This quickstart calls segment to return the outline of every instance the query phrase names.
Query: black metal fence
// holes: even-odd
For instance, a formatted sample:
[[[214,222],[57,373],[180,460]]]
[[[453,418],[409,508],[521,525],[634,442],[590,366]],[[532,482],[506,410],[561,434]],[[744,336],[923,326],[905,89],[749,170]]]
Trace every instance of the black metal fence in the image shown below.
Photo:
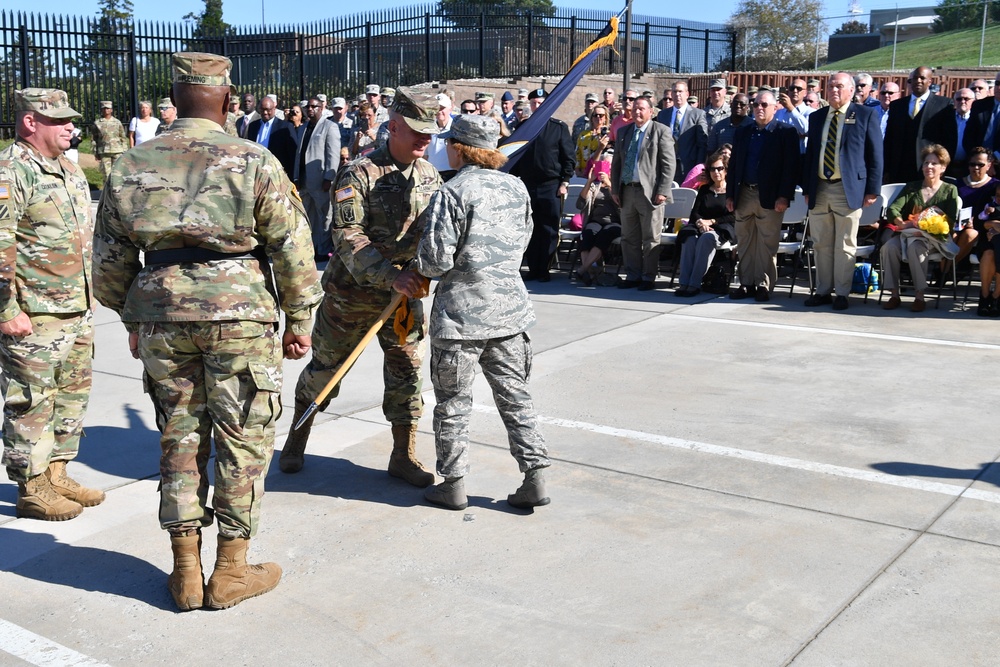
[[[232,58],[234,81],[242,91],[277,94],[281,101],[302,99],[318,92],[346,98],[358,94],[368,82],[394,86],[466,78],[508,78],[563,74],[578,55],[606,25],[613,13],[562,9],[551,16],[503,15],[472,10],[442,15],[435,4],[343,17],[305,25],[235,27],[220,35],[200,35],[192,22],[172,24],[0,12],[0,131],[13,127],[13,91],[25,87],[57,87],[66,90],[74,107],[88,119],[96,117],[99,100],[111,99],[120,118],[134,116],[140,99],[155,100],[170,93],[170,53],[182,50],[212,51]],[[617,50],[610,49],[590,71],[596,74],[622,74],[622,51],[631,47],[630,69],[634,72],[696,72],[731,68],[736,36],[718,25],[634,15],[631,40],[621,34]]]

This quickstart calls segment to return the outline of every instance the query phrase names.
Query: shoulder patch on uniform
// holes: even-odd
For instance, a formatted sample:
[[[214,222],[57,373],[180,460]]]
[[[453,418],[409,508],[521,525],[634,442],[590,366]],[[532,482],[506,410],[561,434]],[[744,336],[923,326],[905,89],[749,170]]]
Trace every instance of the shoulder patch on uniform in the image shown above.
[[[355,196],[355,191],[353,186],[347,186],[340,189],[335,192],[336,202],[339,203],[351,199]]]
[[[9,182],[4,181],[0,181],[0,200],[5,200],[10,199],[10,193],[11,187]]]

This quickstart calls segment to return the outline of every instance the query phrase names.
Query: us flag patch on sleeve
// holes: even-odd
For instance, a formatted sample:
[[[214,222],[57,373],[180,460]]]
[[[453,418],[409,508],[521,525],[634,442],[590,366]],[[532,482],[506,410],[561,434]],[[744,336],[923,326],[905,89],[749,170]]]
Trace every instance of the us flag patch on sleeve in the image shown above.
[[[355,192],[352,186],[348,186],[335,191],[336,202],[339,203],[351,199],[355,196]]]
[[[0,182],[0,200],[5,200],[10,198],[10,184],[6,182]]]

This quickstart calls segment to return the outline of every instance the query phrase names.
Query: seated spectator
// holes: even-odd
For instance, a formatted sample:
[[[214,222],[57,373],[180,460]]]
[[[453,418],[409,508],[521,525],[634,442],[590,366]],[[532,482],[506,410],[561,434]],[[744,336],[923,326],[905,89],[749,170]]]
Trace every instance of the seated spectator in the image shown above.
[[[609,152],[604,152],[593,164],[588,176],[588,180],[577,202],[584,224],[579,244],[580,248],[581,268],[575,272],[575,278],[588,286],[592,285],[596,275],[600,272],[603,256],[611,245],[621,234],[621,223],[620,210],[611,198],[611,182],[610,177],[611,157]]]
[[[983,231],[980,235],[981,242],[977,244],[977,254],[980,260],[981,293],[977,309],[977,315],[987,317],[1000,317],[1000,184],[994,187],[994,196],[984,207],[983,211],[975,217]],[[996,286],[991,291],[991,284],[996,278]]]
[[[711,180],[700,188],[692,210],[689,222],[680,229],[677,241],[681,249],[679,287],[674,294],[683,298],[700,294],[702,282],[715,255],[717,246],[726,241],[735,242],[735,215],[726,208],[726,177],[729,159],[728,152],[721,150],[708,157],[703,168]]]
[[[971,219],[965,223],[962,229],[952,236],[960,249],[954,260],[960,263],[976,248],[978,257],[982,257],[980,250],[985,250],[986,246],[979,248],[977,241],[984,231],[983,221],[978,217],[992,198],[993,193],[1000,181],[988,174],[993,161],[989,150],[983,147],[976,147],[968,153],[966,167],[969,173],[955,183],[964,206],[971,208]],[[985,235],[982,240],[986,242]]]
[[[881,249],[881,263],[884,273],[884,288],[890,292],[890,298],[882,307],[887,310],[893,310],[901,305],[899,293],[899,278],[904,248],[904,229],[919,229],[918,219],[922,211],[931,207],[936,207],[941,210],[947,219],[949,226],[953,226],[958,217],[958,190],[954,185],[941,181],[950,160],[950,154],[942,145],[930,144],[921,151],[923,180],[908,183],[889,207],[887,214],[893,234]],[[933,245],[932,240],[920,235],[906,235],[905,249],[915,289],[915,299],[910,308],[911,312],[922,312],[925,308],[924,294],[927,284],[928,256]]]
[[[607,108],[602,105],[598,105],[593,108],[590,118],[590,127],[580,135],[576,143],[576,175],[582,177],[590,172],[593,165],[608,148],[611,142],[609,132],[610,121]]]
[[[684,180],[679,187],[694,189],[698,189],[711,182],[710,176],[706,171],[707,161],[698,164],[689,171]],[[727,162],[731,154],[732,148],[731,144],[725,143],[716,152],[724,154]]]

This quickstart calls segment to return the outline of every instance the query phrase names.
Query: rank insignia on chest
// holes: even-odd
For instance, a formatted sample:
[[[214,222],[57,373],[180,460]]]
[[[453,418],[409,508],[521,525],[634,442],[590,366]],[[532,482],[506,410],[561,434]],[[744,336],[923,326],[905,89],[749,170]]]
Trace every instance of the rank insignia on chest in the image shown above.
[[[335,198],[337,203],[339,203],[355,197],[355,191],[353,186],[348,186],[335,191]]]

